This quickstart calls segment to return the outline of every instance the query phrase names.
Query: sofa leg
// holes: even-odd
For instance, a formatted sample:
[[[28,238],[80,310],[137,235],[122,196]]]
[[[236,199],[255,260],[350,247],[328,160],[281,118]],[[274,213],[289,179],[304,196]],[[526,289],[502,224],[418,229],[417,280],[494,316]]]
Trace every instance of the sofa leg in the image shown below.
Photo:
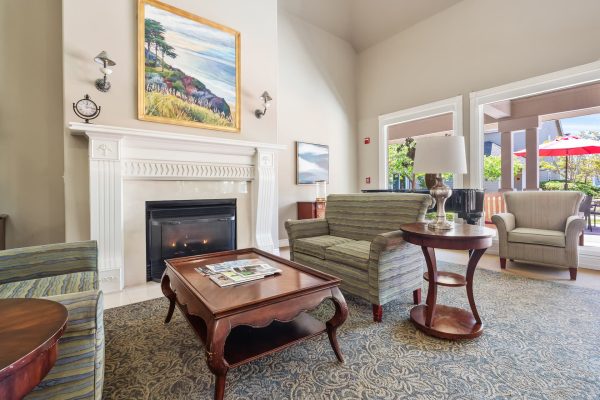
[[[419,305],[421,302],[421,296],[422,290],[423,289],[419,288],[413,291],[413,302],[415,305]]]
[[[577,268],[569,268],[570,275],[570,279],[572,280],[576,280],[577,276]]]
[[[373,318],[374,322],[382,322],[383,308],[381,305],[373,304],[372,307],[373,314]]]
[[[500,268],[502,269],[506,269],[506,258],[500,258]]]

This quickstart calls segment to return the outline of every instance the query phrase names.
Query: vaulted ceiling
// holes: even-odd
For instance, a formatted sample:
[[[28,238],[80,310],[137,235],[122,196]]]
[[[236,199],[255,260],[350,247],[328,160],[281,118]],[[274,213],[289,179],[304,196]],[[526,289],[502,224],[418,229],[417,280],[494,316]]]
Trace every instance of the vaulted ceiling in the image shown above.
[[[347,41],[359,52],[406,29],[415,24],[457,3],[462,0],[279,0],[279,6],[288,12],[301,18]]]

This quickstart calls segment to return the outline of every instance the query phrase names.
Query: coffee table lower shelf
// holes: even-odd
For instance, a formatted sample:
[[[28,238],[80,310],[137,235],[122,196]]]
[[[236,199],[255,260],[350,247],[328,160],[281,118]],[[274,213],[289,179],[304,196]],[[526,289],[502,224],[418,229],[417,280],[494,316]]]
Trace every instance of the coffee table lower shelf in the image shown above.
[[[303,312],[290,322],[273,321],[270,325],[260,328],[256,328],[249,326],[238,326],[232,329],[225,343],[225,359],[231,368],[245,364],[266,355],[280,351],[295,344],[326,332],[326,324]],[[188,320],[204,344],[206,344],[206,325],[202,319],[193,315],[187,315]]]
[[[440,338],[447,339],[471,339],[480,336],[483,331],[483,324],[477,322],[472,313],[461,308],[454,307],[443,305],[436,305],[433,314],[431,326],[426,325],[427,304],[422,304],[411,309],[410,314],[410,318],[418,329],[429,335]]]

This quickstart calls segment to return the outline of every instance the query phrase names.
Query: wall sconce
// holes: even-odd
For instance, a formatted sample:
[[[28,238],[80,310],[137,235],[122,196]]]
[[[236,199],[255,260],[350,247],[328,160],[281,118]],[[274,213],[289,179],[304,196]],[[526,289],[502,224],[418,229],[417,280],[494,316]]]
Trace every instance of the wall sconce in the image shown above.
[[[267,91],[264,91],[260,98],[263,102],[263,110],[257,109],[255,110],[255,114],[256,118],[260,119],[261,118],[265,115],[267,110],[270,106],[271,102],[273,99],[272,98]]]
[[[108,80],[108,75],[112,74],[113,70],[107,67],[116,65],[116,63],[108,57],[107,51],[103,51],[94,58],[94,62],[101,64],[100,70],[103,74],[103,78],[100,78],[95,81],[95,86],[99,91],[103,92],[107,92],[111,89],[111,84]]]

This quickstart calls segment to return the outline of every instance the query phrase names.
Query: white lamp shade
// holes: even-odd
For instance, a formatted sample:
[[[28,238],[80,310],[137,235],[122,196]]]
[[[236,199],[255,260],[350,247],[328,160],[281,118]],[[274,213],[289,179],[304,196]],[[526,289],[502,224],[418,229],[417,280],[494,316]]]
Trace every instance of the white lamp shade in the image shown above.
[[[464,137],[460,136],[430,136],[422,138],[416,140],[415,156],[413,169],[414,173],[429,173],[433,174],[444,173],[453,173],[462,174],[467,172]]]

